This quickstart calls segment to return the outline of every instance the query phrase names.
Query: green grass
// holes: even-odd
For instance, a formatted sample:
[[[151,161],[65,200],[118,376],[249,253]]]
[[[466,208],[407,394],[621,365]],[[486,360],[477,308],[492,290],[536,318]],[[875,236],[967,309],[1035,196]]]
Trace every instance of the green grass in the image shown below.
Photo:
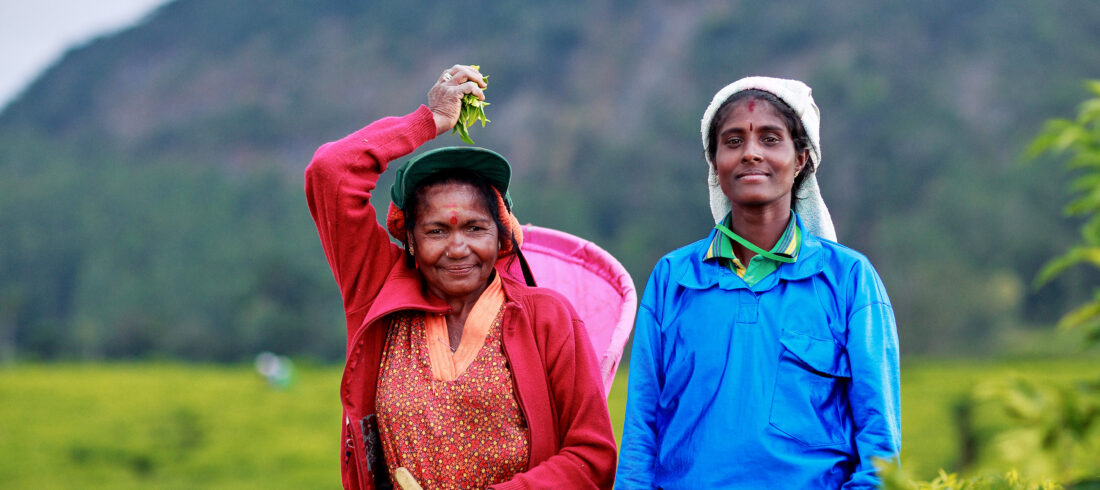
[[[333,367],[298,369],[296,382],[286,390],[272,390],[249,366],[233,367],[152,363],[122,364],[24,365],[0,369],[0,488],[340,488],[338,459],[340,410],[336,389],[341,372]]]
[[[293,384],[285,390],[272,389],[248,366],[223,366],[168,363],[113,363],[105,364],[21,364],[0,368],[0,488],[271,488],[339,488],[339,444],[340,410],[337,392],[340,374],[339,366],[299,366]],[[977,382],[1012,373],[1053,382],[1096,376],[1096,359],[1075,360],[978,361],[906,360],[902,366],[903,464],[910,474],[921,479],[932,478],[939,468],[953,470],[959,456],[952,414],[953,403]],[[612,423],[620,437],[625,400],[626,368],[621,369],[609,398]]]

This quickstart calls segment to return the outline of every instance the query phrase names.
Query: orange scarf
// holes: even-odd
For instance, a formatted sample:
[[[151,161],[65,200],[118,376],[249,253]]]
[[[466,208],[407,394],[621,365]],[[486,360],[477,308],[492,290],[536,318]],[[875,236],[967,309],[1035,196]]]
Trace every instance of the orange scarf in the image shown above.
[[[467,370],[484,344],[485,339],[503,304],[505,299],[499,274],[494,274],[494,278],[481,295],[469,313],[465,323],[459,345],[455,351],[451,352],[447,322],[443,314],[426,313],[425,323],[429,357],[433,378],[440,381],[453,381]]]

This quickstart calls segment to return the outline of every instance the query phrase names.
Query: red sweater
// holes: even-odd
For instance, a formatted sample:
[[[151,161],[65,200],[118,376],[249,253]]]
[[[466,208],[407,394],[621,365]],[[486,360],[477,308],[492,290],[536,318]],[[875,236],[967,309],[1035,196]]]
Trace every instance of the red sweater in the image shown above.
[[[379,177],[391,161],[408,154],[437,135],[433,117],[428,107],[423,106],[407,116],[383,118],[342,139],[320,146],[304,175],[306,196],[325,254],[342,294],[347,324],[347,357],[341,385],[344,420],[342,474],[345,489],[366,489],[389,485],[375,418],[376,387],[390,314],[404,309],[443,313],[450,309],[442,300],[424,292],[420,273],[406,266],[401,248],[391,242],[386,230],[379,224],[370,199]],[[567,300],[551,290],[535,288],[504,278],[503,287],[507,299],[502,320],[504,350],[515,381],[515,391],[529,427],[530,449],[528,470],[493,488],[612,488],[616,452],[597,362],[583,324]]]

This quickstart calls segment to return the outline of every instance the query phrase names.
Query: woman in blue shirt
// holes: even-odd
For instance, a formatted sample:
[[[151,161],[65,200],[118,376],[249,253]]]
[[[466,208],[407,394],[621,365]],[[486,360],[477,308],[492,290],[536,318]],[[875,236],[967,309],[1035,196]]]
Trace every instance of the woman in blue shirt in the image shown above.
[[[882,283],[866,256],[836,243],[830,217],[818,190],[815,173],[820,164],[819,112],[806,84],[792,80],[750,76],[719,90],[701,121],[715,229],[704,239],[670,253],[658,262],[648,282],[638,313],[630,364],[627,408],[616,488],[875,488],[874,458],[895,459],[900,450],[898,345],[893,311]]]

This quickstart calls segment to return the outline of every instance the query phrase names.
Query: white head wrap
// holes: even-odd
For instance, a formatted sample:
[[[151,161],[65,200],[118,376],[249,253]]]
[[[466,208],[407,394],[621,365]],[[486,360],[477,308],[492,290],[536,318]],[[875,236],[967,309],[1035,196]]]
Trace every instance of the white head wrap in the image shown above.
[[[701,130],[705,156],[708,168],[708,181],[711,211],[716,223],[721,221],[731,209],[731,203],[720,187],[711,156],[708,134],[711,123],[721,105],[735,93],[751,89],[755,89],[771,93],[791,107],[800,118],[810,140],[810,157],[815,172],[808,174],[798,192],[794,211],[799,214],[803,223],[811,234],[834,241],[836,236],[830,214],[821,196],[816,177],[821,164],[821,155],[819,129],[820,123],[820,111],[812,99],[810,87],[800,81],[765,77],[746,77],[728,85],[715,94],[701,121]]]

